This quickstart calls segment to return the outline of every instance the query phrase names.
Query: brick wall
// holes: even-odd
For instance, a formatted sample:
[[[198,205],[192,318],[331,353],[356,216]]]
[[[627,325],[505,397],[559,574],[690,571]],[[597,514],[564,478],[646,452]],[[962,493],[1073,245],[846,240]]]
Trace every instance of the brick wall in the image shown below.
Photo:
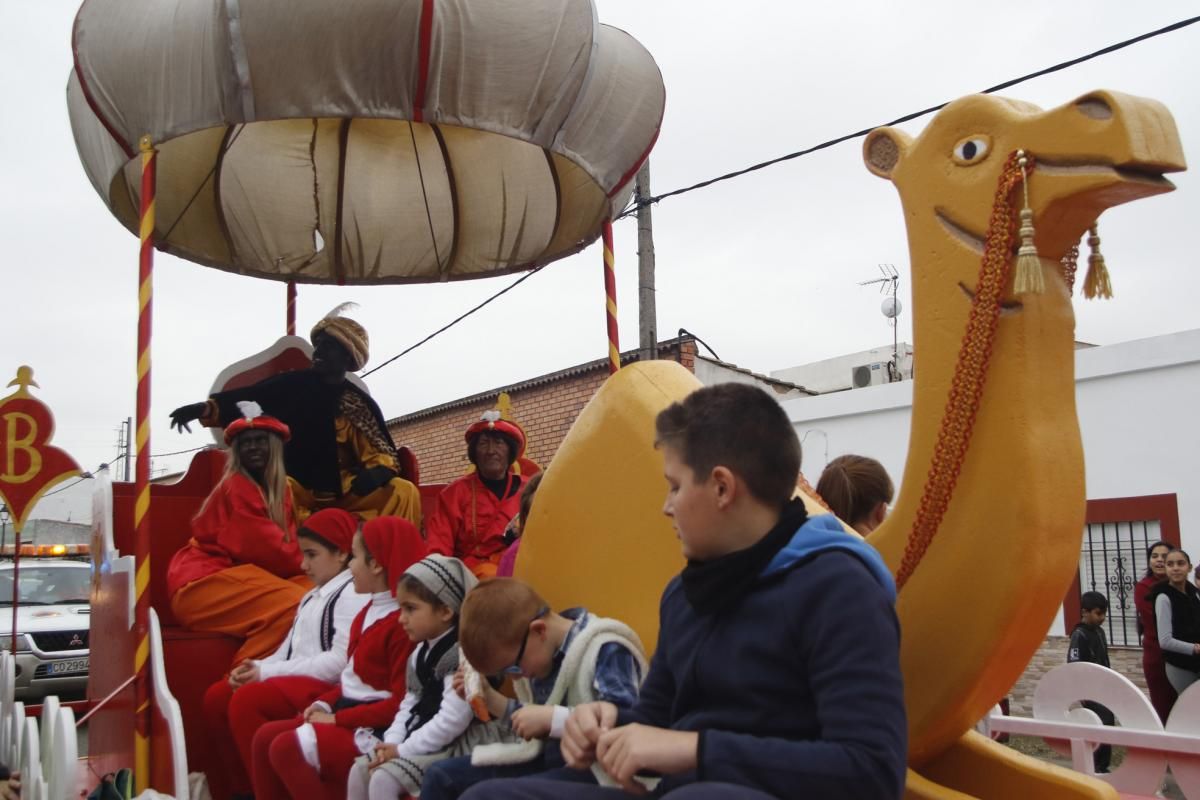
[[[1032,704],[1034,690],[1038,681],[1047,671],[1065,662],[1069,637],[1061,636],[1048,636],[1030,662],[1022,676],[1010,692],[1011,714],[1019,716],[1032,716]],[[1136,648],[1121,648],[1109,647],[1110,665],[1146,693],[1146,687],[1141,665],[1141,650]]]
[[[388,421],[389,432],[397,444],[409,446],[417,456],[423,484],[448,482],[464,474],[469,466],[463,434],[487,410],[495,408],[499,394],[507,390],[512,404],[512,417],[526,432],[528,442],[526,456],[546,468],[577,416],[608,376],[607,361],[597,361],[404,416]],[[690,371],[694,370],[696,348],[694,340],[683,339],[660,345],[660,357],[678,361]],[[623,361],[635,360],[635,355],[623,353]]]

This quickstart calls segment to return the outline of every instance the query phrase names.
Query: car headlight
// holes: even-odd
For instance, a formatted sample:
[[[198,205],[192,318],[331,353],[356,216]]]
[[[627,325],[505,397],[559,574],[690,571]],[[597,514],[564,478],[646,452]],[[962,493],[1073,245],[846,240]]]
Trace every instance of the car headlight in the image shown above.
[[[10,635],[0,635],[0,650],[4,650],[13,651],[12,643],[13,637]],[[25,635],[18,633],[17,640],[17,651],[28,651],[29,647]]]

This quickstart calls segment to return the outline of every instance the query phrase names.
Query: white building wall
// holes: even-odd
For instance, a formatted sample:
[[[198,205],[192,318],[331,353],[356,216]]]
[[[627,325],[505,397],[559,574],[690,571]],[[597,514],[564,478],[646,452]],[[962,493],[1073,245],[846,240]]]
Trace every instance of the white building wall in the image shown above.
[[[899,367],[904,378],[911,379],[913,374],[913,354],[912,345],[901,341],[895,348],[890,344],[873,349],[845,355],[808,364],[770,372],[771,377],[790,382],[820,393],[834,392],[852,388],[851,373],[856,366],[890,362],[895,354],[899,355]]]
[[[1087,498],[1094,499],[1176,493],[1182,546],[1200,560],[1200,398],[1200,329],[1169,335],[1076,351],[1077,406],[1084,446]],[[912,383],[904,382],[787,401],[783,404],[804,443],[804,473],[814,485],[828,460],[845,453],[857,453],[877,458],[901,486],[911,419]],[[1065,635],[1061,614],[1050,635]]]

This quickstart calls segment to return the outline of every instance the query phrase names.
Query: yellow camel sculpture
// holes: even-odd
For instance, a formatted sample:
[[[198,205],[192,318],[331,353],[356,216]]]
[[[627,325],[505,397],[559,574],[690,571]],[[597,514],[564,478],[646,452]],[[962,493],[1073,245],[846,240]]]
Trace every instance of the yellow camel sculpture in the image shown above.
[[[982,245],[1003,165],[1011,152],[1024,148],[1036,161],[1028,185],[1045,282],[1043,293],[1013,296],[1007,284],[974,433],[938,534],[902,589],[898,601],[910,736],[909,798],[1116,798],[1115,790],[1099,781],[1025,757],[969,731],[1016,680],[1048,630],[1077,563],[1084,516],[1083,460],[1074,401],[1073,313],[1059,260],[1105,208],[1173,189],[1161,174],[1185,168],[1170,112],[1154,101],[1098,91],[1047,113],[1023,103],[987,96],[970,96],[946,106],[916,140],[892,128],[875,130],[863,144],[867,168],[897,185],[906,217],[912,265],[914,337],[922,365],[914,389],[913,422],[904,486],[889,521],[869,539],[895,570],[901,563],[930,465],[980,269]],[[690,373],[671,362],[652,362],[623,369],[609,380],[582,412],[548,470],[528,525],[516,574],[537,586],[554,604],[581,604],[629,621],[650,644],[657,634],[657,600],[663,586],[682,566],[677,540],[659,512],[664,492],[660,458],[652,449],[654,414],[700,385]]]

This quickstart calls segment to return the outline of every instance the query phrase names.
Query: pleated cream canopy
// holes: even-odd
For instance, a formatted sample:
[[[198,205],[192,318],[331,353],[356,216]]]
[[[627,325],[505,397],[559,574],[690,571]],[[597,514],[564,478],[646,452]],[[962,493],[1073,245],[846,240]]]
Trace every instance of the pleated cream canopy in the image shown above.
[[[137,233],[140,184],[139,138],[148,135],[158,149],[156,234],[160,249],[209,266],[258,277],[320,283],[371,284],[467,279],[522,270],[571,254],[589,244],[630,199],[634,173],[649,153],[661,124],[665,94],[660,72],[649,53],[626,32],[599,23],[592,0],[84,0],[72,34],[75,64],[67,86],[68,109],[79,154],[91,183],[120,222]]]

